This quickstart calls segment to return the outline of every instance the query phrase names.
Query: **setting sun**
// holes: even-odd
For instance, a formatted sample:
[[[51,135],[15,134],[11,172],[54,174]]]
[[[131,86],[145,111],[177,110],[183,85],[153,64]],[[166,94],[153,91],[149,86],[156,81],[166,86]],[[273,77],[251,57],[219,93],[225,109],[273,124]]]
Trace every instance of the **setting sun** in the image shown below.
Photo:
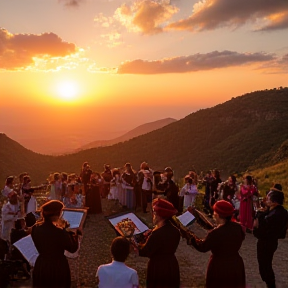
[[[73,100],[78,97],[79,92],[79,88],[76,82],[69,81],[65,81],[65,82],[60,83],[57,88],[57,93],[58,95],[61,99],[69,101],[69,100]]]

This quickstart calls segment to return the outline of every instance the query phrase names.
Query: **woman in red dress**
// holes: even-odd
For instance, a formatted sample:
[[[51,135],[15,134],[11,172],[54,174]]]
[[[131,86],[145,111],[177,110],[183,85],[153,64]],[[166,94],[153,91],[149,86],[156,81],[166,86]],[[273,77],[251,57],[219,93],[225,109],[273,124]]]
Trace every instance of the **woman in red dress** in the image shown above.
[[[252,178],[249,174],[245,179],[245,184],[241,185],[240,190],[240,207],[239,211],[240,217],[240,223],[245,227],[247,232],[252,232],[253,227],[254,213],[253,200],[253,196],[257,196],[258,192],[257,188],[254,184],[253,186],[253,180]]]

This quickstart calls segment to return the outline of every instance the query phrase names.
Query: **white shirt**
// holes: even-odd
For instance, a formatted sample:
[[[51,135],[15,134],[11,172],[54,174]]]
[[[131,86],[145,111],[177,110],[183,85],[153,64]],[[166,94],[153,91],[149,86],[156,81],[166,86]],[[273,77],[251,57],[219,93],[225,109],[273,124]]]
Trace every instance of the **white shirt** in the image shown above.
[[[27,209],[26,214],[31,213],[29,212],[34,212],[32,213],[36,212],[37,208],[37,203],[36,198],[32,195],[27,205]]]
[[[127,266],[126,265],[125,263],[116,261],[112,261],[112,263],[107,264],[99,266],[96,275],[99,279],[99,283],[98,287],[101,288],[131,288],[134,286],[138,286],[139,284],[138,276],[137,271]]]
[[[6,185],[2,191],[2,195],[7,198],[9,193],[13,191],[13,189],[7,186]]]
[[[144,177],[142,185],[142,189],[144,190],[148,190],[148,191],[152,189],[153,175],[153,174],[152,170],[148,169],[150,170],[142,170],[144,169],[141,170],[144,175]]]

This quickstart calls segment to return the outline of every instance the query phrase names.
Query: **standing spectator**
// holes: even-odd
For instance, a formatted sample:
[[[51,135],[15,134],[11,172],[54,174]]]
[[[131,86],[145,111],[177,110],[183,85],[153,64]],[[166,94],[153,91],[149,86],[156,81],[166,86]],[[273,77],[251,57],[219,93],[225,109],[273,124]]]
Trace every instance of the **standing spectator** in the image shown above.
[[[152,202],[152,193],[153,175],[153,171],[149,168],[148,163],[144,162],[142,162],[140,166],[140,169],[138,173],[138,179],[139,185],[141,188],[141,204],[143,213],[147,213],[147,204]]]
[[[178,247],[180,239],[180,231],[173,225],[169,219],[173,216],[176,215],[178,210],[168,201],[164,199],[159,198],[153,200],[153,223],[155,227],[143,245],[139,245],[139,255],[145,257],[149,257],[149,260],[147,270],[147,288],[178,288],[180,285],[180,275],[178,262],[175,253]]]
[[[153,184],[152,188],[153,192],[153,199],[158,198],[162,198],[166,197],[164,195],[165,191],[164,191],[163,187],[161,187],[162,178],[161,177],[161,172],[159,171],[154,171],[153,174]]]
[[[188,174],[185,178],[185,180],[186,184],[184,185],[180,191],[180,196],[184,196],[183,209],[184,211],[188,209],[188,207],[192,207],[193,206],[196,199],[197,193],[198,195],[197,185],[195,182],[194,178],[193,180]]]
[[[211,171],[207,171],[206,175],[203,179],[203,182],[205,186],[205,193],[203,201],[204,209],[205,213],[209,214],[210,216],[212,212],[213,212],[211,207],[210,207],[211,189],[211,183],[213,179]]]
[[[277,249],[278,245],[278,239],[283,239],[286,237],[286,233],[288,222],[288,213],[286,209],[282,206],[284,201],[284,194],[282,191],[282,186],[279,184],[275,184],[270,190],[267,196],[266,204],[268,209],[265,211],[256,214],[256,218],[254,221],[254,226],[253,233],[256,238],[258,238],[257,247],[257,258],[259,267],[259,271],[262,279],[266,284],[268,288],[275,288],[275,275],[272,267],[272,263],[274,254]]]
[[[106,198],[108,195],[110,191],[110,182],[112,179],[113,178],[110,166],[109,164],[105,164],[104,166],[104,170],[101,174],[101,176],[103,180],[102,194],[102,198]]]
[[[6,178],[5,185],[2,191],[2,196],[6,197],[4,198],[6,199],[8,198],[8,194],[13,191],[14,187],[14,176],[10,176]]]
[[[252,177],[249,175],[245,177],[245,182],[244,184],[240,186],[240,211],[239,209],[240,217],[240,223],[245,227],[247,232],[251,233],[252,232],[253,224],[254,213],[253,202],[253,196],[258,194],[258,191],[255,185],[253,185],[253,181]]]
[[[65,249],[66,250],[71,253],[77,252],[78,246],[78,235],[72,232],[65,230],[65,227],[58,227],[57,224],[64,206],[63,203],[57,200],[52,200],[42,205],[41,210],[44,221],[33,226],[31,235],[36,248],[38,250],[39,254],[33,270],[33,287],[53,287],[70,288],[71,281],[70,270],[67,259],[64,254]]]
[[[121,184],[121,177],[120,170],[117,168],[116,168],[112,170],[112,175],[113,177],[111,181],[110,182],[110,191],[108,196],[108,200],[109,199],[119,200],[121,196],[122,185]]]
[[[101,189],[102,181],[100,174],[96,172],[93,172],[91,175],[89,186],[86,196],[86,206],[90,207],[89,208],[88,212],[89,214],[93,214],[102,213],[102,209],[100,189]]]
[[[128,209],[132,209],[135,208],[135,197],[134,188],[136,181],[136,174],[132,167],[130,163],[126,163],[125,166],[125,170],[122,175],[121,177],[122,181],[122,186],[124,191],[125,197],[125,201],[124,206],[127,206]]]
[[[88,183],[89,183],[92,172],[92,170],[91,170],[88,162],[84,162],[82,165],[81,174],[80,172],[81,183],[82,183],[84,187],[83,186],[84,190],[84,195],[85,195],[88,188]]]
[[[61,201],[63,201],[63,199],[67,193],[67,192],[68,186],[67,188],[68,180],[68,174],[64,172],[62,172],[61,175]]]
[[[130,253],[130,243],[126,238],[122,237],[116,237],[112,242],[111,246],[112,262],[108,264],[99,266],[96,275],[97,282],[99,283],[98,286],[100,288],[135,288],[139,287],[139,282],[138,278],[137,271],[125,265],[125,261]]]
[[[218,199],[219,197],[219,191],[218,189],[219,185],[222,181],[220,177],[220,171],[215,169],[212,173],[212,179],[210,185],[210,207],[212,210],[209,211],[213,212],[213,207],[213,206]]]
[[[169,202],[173,204],[174,208],[178,210],[179,208],[179,198],[178,196],[179,188],[172,179],[174,174],[172,169],[171,167],[167,167],[163,170],[165,171],[164,175],[166,179],[161,185],[158,184],[159,187],[160,185],[160,189],[164,188],[165,192],[164,194]]]
[[[24,199],[24,213],[25,215],[31,212],[35,212],[37,208],[37,204],[36,199],[33,195],[33,193],[36,189],[37,190],[43,189],[44,185],[36,186],[31,187],[31,179],[29,175],[25,175],[23,178],[22,193],[22,195]]]
[[[1,221],[2,226],[1,237],[5,240],[10,240],[10,234],[11,230],[14,226],[14,223],[20,215],[20,208],[18,200],[18,196],[16,192],[15,191],[11,191],[7,196],[8,196],[8,202],[3,205],[2,208],[2,223]]]

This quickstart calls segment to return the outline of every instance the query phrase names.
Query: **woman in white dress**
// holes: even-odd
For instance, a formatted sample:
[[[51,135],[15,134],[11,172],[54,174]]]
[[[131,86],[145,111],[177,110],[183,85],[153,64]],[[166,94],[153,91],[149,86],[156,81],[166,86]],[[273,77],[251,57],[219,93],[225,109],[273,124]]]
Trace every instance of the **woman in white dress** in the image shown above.
[[[111,181],[110,182],[110,191],[108,195],[108,199],[117,200],[121,201],[120,200],[120,199],[122,196],[122,187],[120,171],[120,170],[116,168],[112,170],[112,175],[113,177]]]
[[[180,196],[184,196],[183,211],[184,209],[184,211],[188,209],[188,207],[192,207],[193,206],[196,199],[196,197],[198,193],[197,185],[194,179],[193,180],[190,176],[186,176],[185,179],[186,184],[184,185],[180,191]]]
[[[20,218],[20,205],[19,205],[17,193],[15,191],[11,191],[7,196],[8,198],[8,202],[3,205],[2,208],[2,225],[1,238],[5,240],[9,240],[10,242],[10,234],[11,230],[14,226],[14,223],[17,219],[19,215]]]

